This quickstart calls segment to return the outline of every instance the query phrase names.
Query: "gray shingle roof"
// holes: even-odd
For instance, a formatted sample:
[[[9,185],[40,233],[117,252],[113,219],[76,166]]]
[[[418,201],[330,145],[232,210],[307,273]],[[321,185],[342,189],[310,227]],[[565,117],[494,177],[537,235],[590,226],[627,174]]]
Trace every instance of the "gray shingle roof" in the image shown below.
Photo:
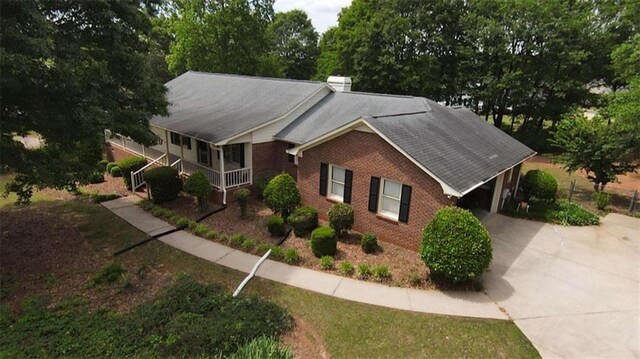
[[[252,129],[284,115],[317,91],[326,86],[325,82],[298,81],[231,75],[203,73],[190,71],[166,83],[168,90],[167,97],[170,104],[168,117],[153,117],[150,122],[155,125],[212,142],[220,141]]]
[[[448,108],[427,99],[431,110],[424,113],[384,117],[364,117],[370,124],[415,160],[456,191],[463,193],[477,185],[494,177],[500,172],[520,162],[535,153],[535,152],[499,129],[483,120],[466,108]]]
[[[381,116],[395,114],[413,113],[428,110],[425,98],[353,92],[336,92],[326,96],[319,102],[275,135],[276,138],[299,144],[309,141],[363,116]]]

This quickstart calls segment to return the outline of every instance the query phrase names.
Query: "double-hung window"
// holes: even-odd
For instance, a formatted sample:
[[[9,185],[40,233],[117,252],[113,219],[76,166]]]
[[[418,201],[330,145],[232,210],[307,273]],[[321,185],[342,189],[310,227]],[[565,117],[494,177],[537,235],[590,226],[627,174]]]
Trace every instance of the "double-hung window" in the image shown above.
[[[345,169],[337,166],[330,165],[330,170],[329,193],[329,197],[336,200],[343,201],[344,197],[345,181]]]
[[[400,206],[402,191],[402,184],[398,182],[383,178],[381,180],[381,190],[379,210],[379,214],[397,220],[399,215],[400,210]]]
[[[186,136],[182,136],[179,134],[175,132],[170,132],[170,135],[171,143],[175,145],[180,146],[182,140],[182,145],[188,149],[191,150],[191,138]]]

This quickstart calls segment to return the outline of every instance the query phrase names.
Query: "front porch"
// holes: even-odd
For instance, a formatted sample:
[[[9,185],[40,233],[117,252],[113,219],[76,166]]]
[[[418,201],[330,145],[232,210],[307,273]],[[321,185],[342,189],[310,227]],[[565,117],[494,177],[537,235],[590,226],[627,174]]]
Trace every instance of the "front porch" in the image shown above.
[[[149,147],[138,143],[127,137],[109,130],[105,130],[105,141],[111,145],[132,154],[146,158],[150,162],[138,173],[132,174],[134,187],[135,188],[143,183],[142,173],[144,169],[153,166],[170,166],[176,168],[181,175],[188,176],[198,171],[204,174],[215,189],[225,192],[229,189],[252,184],[251,147],[251,142],[239,143],[222,146],[215,146],[210,143],[198,140],[194,138],[167,133],[164,137],[158,136],[159,143]],[[154,133],[158,134],[155,128]]]

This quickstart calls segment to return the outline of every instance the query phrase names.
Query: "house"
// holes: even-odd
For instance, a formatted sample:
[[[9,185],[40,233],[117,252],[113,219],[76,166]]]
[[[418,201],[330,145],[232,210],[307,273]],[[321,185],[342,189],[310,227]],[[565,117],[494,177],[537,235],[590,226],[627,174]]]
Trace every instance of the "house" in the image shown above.
[[[352,83],[348,77],[330,77],[328,83],[203,73],[190,71],[167,83],[170,116],[153,117],[150,128],[159,138],[158,144],[147,149],[123,138],[110,140],[115,157],[141,152],[151,160],[178,167],[186,175],[198,171],[205,173],[216,190],[215,201],[227,202],[230,192],[239,187],[252,185],[257,178],[285,171],[296,177],[304,204],[316,207],[324,218],[331,204],[338,202],[350,203],[356,211],[355,230],[375,232],[381,239],[417,250],[421,231],[437,209],[447,205],[457,205],[474,210],[496,212],[507,198],[517,190],[522,163],[533,156],[535,152],[463,107],[447,107],[425,98],[349,91]]]

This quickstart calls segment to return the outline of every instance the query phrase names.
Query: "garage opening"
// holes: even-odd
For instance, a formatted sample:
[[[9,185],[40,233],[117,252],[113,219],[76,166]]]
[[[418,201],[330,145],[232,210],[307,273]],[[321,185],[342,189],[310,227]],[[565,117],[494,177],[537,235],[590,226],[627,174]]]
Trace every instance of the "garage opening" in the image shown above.
[[[475,216],[482,220],[483,219],[490,214],[495,186],[496,182],[496,178],[495,178],[487,182],[460,198],[457,202],[457,206],[463,208],[470,210]]]

